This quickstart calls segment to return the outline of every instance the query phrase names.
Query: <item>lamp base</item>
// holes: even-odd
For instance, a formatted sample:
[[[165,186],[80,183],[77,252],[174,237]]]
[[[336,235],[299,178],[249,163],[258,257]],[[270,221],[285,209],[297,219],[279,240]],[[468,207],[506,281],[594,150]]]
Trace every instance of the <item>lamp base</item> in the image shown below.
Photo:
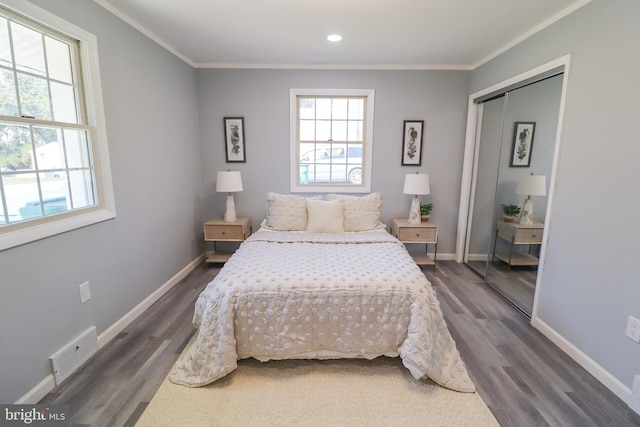
[[[524,203],[522,209],[519,221],[520,224],[525,225],[533,225],[533,204],[531,199],[527,198]]]
[[[412,200],[409,216],[408,221],[409,224],[420,224],[421,222],[420,208],[420,204],[418,196],[416,195]]]
[[[227,197],[226,202],[226,208],[224,216],[224,221],[227,222],[235,222],[237,219],[235,207],[234,199],[233,195],[229,194]]]

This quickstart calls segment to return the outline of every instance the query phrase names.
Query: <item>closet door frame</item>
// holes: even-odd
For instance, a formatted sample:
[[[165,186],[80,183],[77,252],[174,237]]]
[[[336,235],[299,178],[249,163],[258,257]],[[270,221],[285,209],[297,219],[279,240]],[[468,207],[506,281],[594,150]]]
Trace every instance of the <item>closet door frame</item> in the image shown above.
[[[552,170],[549,185],[549,191],[542,243],[540,253],[540,259],[535,289],[531,323],[535,323],[537,316],[537,307],[538,295],[541,291],[543,283],[546,249],[549,233],[553,220],[552,214],[555,196],[555,185],[557,164],[564,120],[571,55],[568,54],[480,91],[474,93],[469,96],[463,165],[456,247],[456,261],[460,263],[464,262],[465,247],[467,239],[469,216],[472,208],[474,166],[476,158],[476,144],[478,140],[479,108],[478,100],[493,94],[497,94],[517,85],[522,82],[534,79],[539,76],[558,68],[563,68],[563,81],[559,112],[558,124]]]

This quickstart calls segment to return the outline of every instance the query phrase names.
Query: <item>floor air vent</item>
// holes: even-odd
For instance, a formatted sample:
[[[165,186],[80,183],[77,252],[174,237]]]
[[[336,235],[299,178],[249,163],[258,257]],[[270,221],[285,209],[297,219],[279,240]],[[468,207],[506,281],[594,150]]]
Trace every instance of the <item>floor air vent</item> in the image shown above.
[[[55,377],[56,384],[58,385],[63,381],[92,356],[97,350],[97,335],[95,327],[91,327],[81,335],[58,351],[50,357],[51,366]]]

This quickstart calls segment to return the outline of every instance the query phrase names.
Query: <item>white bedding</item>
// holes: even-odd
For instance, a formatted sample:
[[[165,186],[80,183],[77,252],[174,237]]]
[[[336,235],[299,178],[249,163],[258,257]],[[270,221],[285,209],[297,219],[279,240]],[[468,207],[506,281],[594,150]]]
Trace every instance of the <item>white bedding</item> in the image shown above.
[[[319,233],[270,231],[262,228],[245,241],[197,299],[193,321],[198,330],[196,339],[188,352],[175,365],[170,375],[171,382],[194,387],[209,384],[237,368],[237,360],[250,357],[263,361],[272,359],[357,357],[371,359],[382,355],[399,356],[416,379],[427,376],[440,385],[457,391],[470,392],[475,390],[444,320],[437,298],[427,279],[400,242],[384,230],[333,234]]]

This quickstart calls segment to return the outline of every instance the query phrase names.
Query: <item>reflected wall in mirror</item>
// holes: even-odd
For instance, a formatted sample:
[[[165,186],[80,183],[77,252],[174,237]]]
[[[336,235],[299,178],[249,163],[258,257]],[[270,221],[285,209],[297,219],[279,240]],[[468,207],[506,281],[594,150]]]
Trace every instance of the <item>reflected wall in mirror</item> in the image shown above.
[[[480,106],[478,123],[481,131],[476,145],[474,181],[472,190],[471,211],[467,236],[465,262],[481,277],[486,278],[488,265],[487,263],[490,244],[491,229],[496,201],[496,186],[499,168],[501,143],[503,130],[503,121],[506,96],[502,96],[485,102]]]
[[[468,266],[485,279],[486,283],[506,298],[520,310],[530,316],[532,311],[540,250],[547,206],[548,187],[542,191],[526,190],[532,192],[530,202],[534,205],[531,225],[517,217],[510,222],[504,218],[503,205],[515,205],[522,208],[529,195],[518,191],[517,184],[525,174],[543,178],[547,187],[552,173],[563,80],[564,75],[560,74],[507,92],[502,96],[484,102],[479,110],[479,129],[476,147],[468,229],[464,260]],[[529,157],[524,166],[511,160],[518,149],[524,149]],[[527,135],[520,135],[517,126],[523,122],[535,124]]]

